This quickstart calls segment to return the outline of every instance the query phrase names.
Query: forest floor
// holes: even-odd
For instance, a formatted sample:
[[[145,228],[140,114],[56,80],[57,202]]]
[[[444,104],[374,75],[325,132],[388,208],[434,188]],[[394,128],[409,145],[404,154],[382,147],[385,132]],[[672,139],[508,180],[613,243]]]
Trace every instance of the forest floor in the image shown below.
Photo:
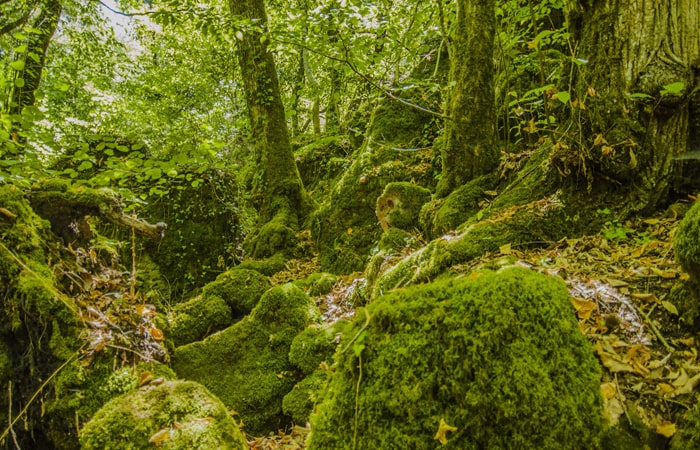
[[[640,426],[663,441],[675,433],[684,412],[694,404],[694,388],[700,381],[700,364],[695,333],[681,322],[676,306],[666,299],[673,285],[688,276],[673,259],[673,236],[680,222],[680,218],[660,215],[624,223],[610,222],[598,234],[546,244],[533,242],[532,248],[503,246],[498,253],[489,253],[467,264],[455,266],[450,270],[457,276],[485,267],[493,268],[503,264],[517,264],[560,277],[567,283],[582,331],[589,339],[603,369],[601,389],[605,402],[605,413],[612,424],[627,420],[628,428],[639,430]],[[258,450],[302,449],[309,430],[308,425],[299,426],[264,437],[248,437],[249,448]],[[361,273],[340,280],[331,294],[317,300],[322,308],[347,317],[353,313],[347,302],[361,280]],[[277,276],[279,282],[306,275],[317,267],[317,262],[312,259],[292,263],[287,271]]]

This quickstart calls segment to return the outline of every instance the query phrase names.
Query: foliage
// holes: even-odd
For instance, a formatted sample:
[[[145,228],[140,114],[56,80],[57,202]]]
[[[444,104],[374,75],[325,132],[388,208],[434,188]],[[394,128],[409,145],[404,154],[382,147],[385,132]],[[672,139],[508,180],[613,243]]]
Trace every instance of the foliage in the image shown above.
[[[377,299],[368,305],[365,316],[360,313],[347,331],[336,355],[336,368],[317,414],[313,416],[308,448],[435,448],[437,438],[449,448],[597,448],[603,427],[599,386],[600,368],[580,331],[564,284],[557,279],[519,268],[509,268],[496,272],[476,272],[465,278],[433,283],[395,292]]]

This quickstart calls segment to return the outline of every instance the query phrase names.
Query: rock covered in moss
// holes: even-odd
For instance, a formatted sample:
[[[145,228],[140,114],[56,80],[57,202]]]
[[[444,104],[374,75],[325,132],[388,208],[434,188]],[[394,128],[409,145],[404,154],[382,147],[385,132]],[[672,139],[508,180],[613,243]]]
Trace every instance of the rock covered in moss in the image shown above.
[[[393,182],[386,185],[383,192],[376,201],[376,214],[383,230],[393,227],[408,231],[411,231],[419,226],[419,213],[423,205],[430,200],[431,192],[427,189],[409,182]]]
[[[102,407],[80,432],[81,448],[86,450],[129,449],[150,449],[155,447],[172,450],[207,449],[247,449],[246,441],[223,404],[200,384],[190,381],[169,381],[154,387],[147,387],[115,398]]]
[[[307,422],[315,407],[320,401],[326,384],[328,379],[328,371],[324,370],[316,370],[294,386],[292,390],[284,396],[282,404],[283,412],[291,418],[295,424],[303,424]]]
[[[236,267],[217,276],[216,280],[206,285],[203,289],[204,295],[212,295],[222,298],[231,309],[235,317],[240,317],[250,313],[257,303],[260,298],[271,286],[269,279],[264,275],[258,271]]]
[[[304,186],[312,196],[318,198],[326,192],[338,176],[348,168],[353,150],[347,136],[328,136],[315,141],[298,149],[295,153],[296,161]]]
[[[602,425],[602,401],[599,388],[600,368],[585,337],[581,334],[565,285],[560,280],[520,268],[509,268],[496,272],[475,273],[466,278],[433,283],[397,291],[374,300],[367,308],[369,321],[360,313],[344,336],[353,338],[341,344],[336,367],[317,413],[312,418],[312,432],[307,443],[309,449],[348,448],[437,448],[440,435],[446,440],[445,448],[466,449],[492,448],[587,449],[598,448]]]
[[[307,375],[318,369],[322,362],[331,363],[333,354],[336,346],[335,339],[335,332],[333,328],[329,326],[321,326],[313,325],[308,327],[294,338],[291,345],[289,355],[289,359],[292,364],[301,370],[303,374]]]
[[[693,206],[687,213],[683,219],[675,235],[674,242],[674,250],[676,259],[682,266],[684,270],[690,274],[696,281],[700,281],[700,202],[696,202]]]
[[[227,304],[225,300],[218,296],[203,294],[175,306],[169,318],[171,337],[175,346],[179,346],[203,339],[207,335],[224,328],[232,323],[231,309]]]
[[[422,229],[428,237],[435,238],[449,231],[454,230],[481,209],[480,202],[491,197],[484,192],[494,188],[498,179],[497,174],[489,174],[477,178],[456,189],[447,197],[426,203],[420,212],[420,221]]]
[[[318,273],[314,273],[303,279],[293,281],[293,283],[299,287],[312,297],[328,294],[339,279],[336,275],[323,272]]]
[[[230,327],[201,341],[177,348],[173,357],[173,368],[180,377],[201,382],[216,395],[230,408],[237,412],[249,433],[263,433],[283,427],[289,420],[282,414],[282,399],[299,380],[294,367],[289,361],[288,355],[293,339],[310,324],[319,321],[319,313],[313,301],[296,286],[287,284],[272,288],[265,293],[250,314]]]
[[[671,450],[678,450],[695,449],[700,448],[700,404],[697,404],[687,412],[686,421],[681,429],[673,438],[670,446]]]
[[[239,270],[242,269],[253,270],[257,271],[266,276],[271,276],[285,269],[285,265],[287,258],[281,253],[277,253],[271,257],[262,259],[248,259],[235,267]]]

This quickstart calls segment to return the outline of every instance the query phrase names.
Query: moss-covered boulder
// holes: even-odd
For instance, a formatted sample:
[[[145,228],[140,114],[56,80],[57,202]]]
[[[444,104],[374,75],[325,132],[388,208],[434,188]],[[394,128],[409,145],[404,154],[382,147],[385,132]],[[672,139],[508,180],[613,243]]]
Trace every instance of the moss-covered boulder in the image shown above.
[[[260,259],[248,259],[236,266],[236,269],[244,269],[257,271],[266,276],[271,276],[285,269],[285,265],[288,259],[283,253],[277,253],[271,257]]]
[[[700,283],[700,202],[695,202],[692,208],[687,212],[680,225],[675,235],[674,242],[674,251],[676,259],[682,266],[685,271],[689,273],[691,277]]]
[[[326,326],[312,325],[296,336],[291,345],[289,355],[289,359],[292,364],[301,370],[303,374],[307,375],[318,369],[323,362],[330,364],[336,347],[335,336],[336,333],[334,327]]]
[[[234,317],[241,317],[250,313],[257,303],[262,295],[272,286],[268,278],[258,271],[236,267],[217,276],[216,280],[206,285],[203,289],[204,295],[221,297],[232,310]]]
[[[317,140],[302,147],[295,151],[295,158],[302,180],[307,191],[313,198],[320,199],[334,183],[339,175],[350,166],[350,157],[354,151],[347,136],[329,136]]]
[[[292,282],[312,297],[316,297],[327,294],[331,291],[340,278],[336,275],[326,272],[315,272],[308,276],[309,277],[299,279]]]
[[[419,224],[419,214],[422,206],[430,200],[431,192],[427,189],[409,182],[393,182],[386,185],[383,192],[377,200],[376,205],[376,214],[383,230],[393,227],[409,231],[418,228]]]
[[[350,448],[399,448],[426,449],[441,446],[457,449],[501,448],[524,449],[599,448],[599,438],[603,428],[599,365],[586,338],[581,333],[565,285],[561,280],[521,268],[508,268],[495,272],[479,272],[463,278],[398,290],[369,303],[366,314],[358,314],[336,356],[336,366],[317,414],[312,416],[312,431],[307,443],[309,449]]]
[[[225,449],[240,450],[248,448],[244,438],[224,405],[203,386],[191,381],[169,381],[154,387],[149,386],[115,398],[102,407],[80,432],[81,448],[86,450],[129,449],[150,449],[155,447],[173,450],[206,449],[214,450]]]
[[[200,340],[212,333],[224,328],[232,323],[231,309],[223,298],[218,296],[203,294],[187,301],[176,305],[169,315],[171,337],[175,346],[179,346]]]
[[[284,396],[282,404],[283,412],[290,417],[295,424],[303,424],[307,423],[316,406],[320,401],[328,379],[328,370],[317,370],[303,378],[300,382],[295,385],[291,391]]]
[[[310,324],[318,321],[320,315],[313,301],[301,290],[291,284],[273,287],[265,293],[249,315],[230,327],[203,340],[177,348],[173,357],[173,368],[179,377],[201,382],[223,401],[227,406],[238,413],[248,433],[264,433],[284,427],[290,419],[282,413],[282,399],[300,379],[298,372],[290,362],[288,356],[293,339]]]
[[[422,229],[428,238],[435,238],[449,231],[454,230],[472,216],[478,213],[482,208],[484,200],[491,199],[495,192],[490,191],[496,185],[498,178],[496,174],[489,174],[477,178],[454,190],[450,195],[445,198],[436,199],[424,205],[420,212],[420,221]]]

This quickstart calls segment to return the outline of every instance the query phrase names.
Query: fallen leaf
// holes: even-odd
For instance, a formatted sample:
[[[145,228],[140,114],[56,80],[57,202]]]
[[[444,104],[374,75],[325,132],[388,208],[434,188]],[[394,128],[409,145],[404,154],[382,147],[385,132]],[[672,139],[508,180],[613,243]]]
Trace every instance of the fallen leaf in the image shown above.
[[[439,427],[434,439],[439,440],[442,445],[444,445],[447,443],[447,439],[446,435],[448,431],[457,431],[457,428],[453,426],[447,424],[443,418],[441,418],[439,423]]]
[[[612,373],[622,372],[626,372],[635,373],[636,371],[631,365],[625,362],[620,358],[616,355],[611,354],[606,352],[599,352],[599,356],[603,365]]]
[[[172,428],[165,428],[160,430],[155,433],[150,437],[148,442],[156,445],[157,446],[161,445],[172,437]]]
[[[615,383],[611,382],[601,383],[601,395],[602,393],[604,399],[607,400],[611,399],[615,397],[617,393],[617,389]]]
[[[587,320],[591,317],[592,312],[597,310],[597,306],[594,302],[574,297],[569,298],[577,312],[578,317],[583,320]]]
[[[679,313],[675,305],[672,303],[668,301],[662,301],[662,304],[665,309],[670,313],[677,316],[679,315]]]
[[[656,433],[668,438],[672,437],[676,432],[676,425],[670,422],[662,422],[657,425],[656,429]]]
[[[511,253],[511,244],[506,244],[504,245],[499,247],[499,250],[501,254],[507,255]]]
[[[148,371],[144,371],[139,374],[138,379],[138,386],[140,387],[153,380],[152,372]]]
[[[149,331],[150,334],[155,340],[160,341],[164,340],[164,335],[162,331],[160,329],[156,328],[150,328]]]

